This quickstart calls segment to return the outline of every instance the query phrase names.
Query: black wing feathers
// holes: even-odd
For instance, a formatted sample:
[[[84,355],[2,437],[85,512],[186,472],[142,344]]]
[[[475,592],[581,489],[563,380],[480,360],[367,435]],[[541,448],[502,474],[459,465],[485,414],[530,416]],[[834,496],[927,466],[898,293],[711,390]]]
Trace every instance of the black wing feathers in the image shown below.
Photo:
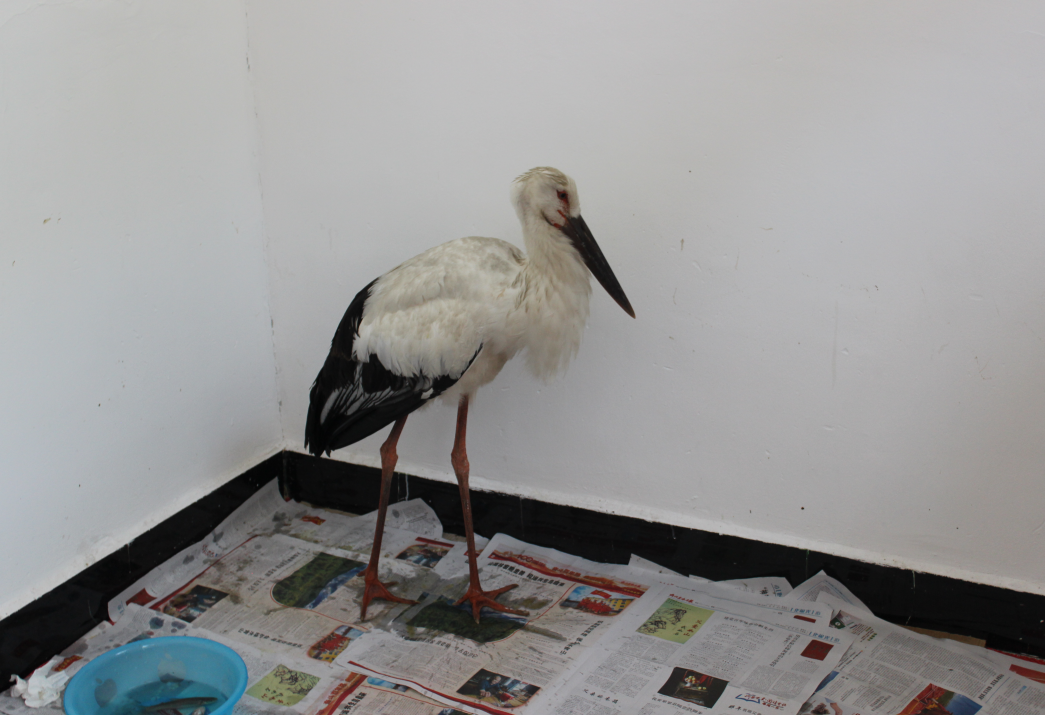
[[[376,279],[358,293],[349,306],[333,338],[330,352],[311,389],[305,436],[305,447],[316,456],[357,442],[415,410],[453,385],[460,377],[419,375],[406,377],[394,373],[381,364],[376,355],[371,354],[367,362],[361,363],[353,358],[353,346],[368,298]]]

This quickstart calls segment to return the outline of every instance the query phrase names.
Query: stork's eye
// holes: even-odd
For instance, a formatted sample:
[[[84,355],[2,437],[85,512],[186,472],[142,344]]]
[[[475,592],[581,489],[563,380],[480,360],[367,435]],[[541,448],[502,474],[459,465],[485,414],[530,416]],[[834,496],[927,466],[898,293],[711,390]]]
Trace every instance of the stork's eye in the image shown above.
[[[568,199],[568,195],[567,192],[561,190],[557,192],[558,199],[562,201],[566,201]]]

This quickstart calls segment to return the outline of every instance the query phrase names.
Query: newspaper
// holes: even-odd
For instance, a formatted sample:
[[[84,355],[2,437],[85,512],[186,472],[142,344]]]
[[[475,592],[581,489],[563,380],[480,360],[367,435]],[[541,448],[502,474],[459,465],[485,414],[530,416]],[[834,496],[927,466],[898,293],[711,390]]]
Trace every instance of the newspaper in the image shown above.
[[[702,581],[665,574],[656,574],[651,577],[656,583],[706,593],[717,600],[733,602],[731,609],[756,619],[770,621],[804,633],[829,628],[833,611],[830,606],[814,602],[800,601],[789,596],[776,596],[767,588],[752,590],[740,587],[738,581],[722,581],[718,582]]]
[[[991,660],[1005,669],[1015,673],[1035,682],[1045,685],[1045,660],[1024,656],[1018,656],[987,649],[982,652]]]
[[[144,605],[179,587],[230,550],[236,547],[252,535],[277,529],[271,521],[282,523],[291,517],[286,511],[300,512],[306,509],[300,504],[286,504],[278,491],[277,480],[273,480],[253,495],[202,540],[184,549],[173,557],[130,585],[110,601],[108,608],[110,620],[115,622],[119,619],[128,603]]]
[[[780,597],[787,595],[793,590],[790,584],[784,577],[761,577],[750,579],[736,579],[714,582],[719,585],[732,587],[751,592]],[[681,575],[676,572],[647,559],[631,554],[629,561],[629,566],[662,574]],[[711,581],[701,576],[690,574],[688,578],[699,583],[707,583]]]
[[[1028,662],[951,640],[932,638],[883,621],[865,610],[821,592],[817,599],[836,608],[835,627],[853,635],[856,640],[837,667],[820,685],[815,694],[803,707],[802,712],[817,715],[925,715],[932,713],[958,715],[1030,715],[1045,710],[1045,685],[1038,678],[1045,679],[1044,667],[1033,668]]]
[[[338,664],[408,686],[449,704],[478,712],[549,712],[560,697],[560,687],[585,658],[585,653],[617,622],[634,620],[629,614],[648,600],[647,590],[657,585],[687,592],[702,587],[705,599],[728,613],[759,621],[762,626],[804,637],[812,633],[839,641],[838,635],[829,631],[830,610],[819,605],[743,591],[736,585],[698,584],[662,569],[600,564],[496,535],[478,561],[484,588],[492,589],[515,582],[518,587],[500,598],[506,605],[531,611],[529,616],[521,617],[484,610],[482,625],[476,626],[466,609],[452,606],[463,592],[465,582],[431,595],[420,605],[401,614],[391,625],[391,632],[372,633],[347,649],[338,660]],[[819,678],[808,685],[810,694]],[[795,713],[803,699],[794,703]],[[644,621],[631,624],[631,630]]]
[[[516,584],[498,601],[529,613],[521,617],[485,609],[477,626],[468,608],[454,606],[469,584],[466,544],[444,535],[436,514],[419,499],[390,506],[379,562],[379,575],[397,594],[420,601],[416,606],[373,600],[364,623],[359,618],[363,571],[370,558],[376,514],[356,516],[284,501],[273,483],[260,490],[208,536],[140,579],[109,604],[113,623],[102,623],[42,669],[40,676],[73,675],[91,659],[126,642],[165,635],[196,635],[224,643],[242,655],[249,672],[248,689],[235,708],[236,715],[443,715],[517,713],[560,715],[644,715],[716,712],[734,715],[923,715],[1020,715],[1045,713],[1045,664],[914,633],[875,618],[848,588],[821,572],[793,590],[783,578],[767,577],[712,583],[698,577],[686,578],[637,556],[627,565],[599,564],[497,534],[490,542],[477,536],[481,582],[486,590]],[[0,714],[59,715],[60,703],[32,710],[11,693],[0,695]]]
[[[664,574],[677,575],[683,575],[642,557],[632,554],[629,559],[629,567],[642,569]],[[691,578],[705,582],[709,580],[696,576],[691,576]]]
[[[118,619],[127,603],[147,605],[181,587],[202,571],[254,536],[284,533],[299,539],[352,551],[370,554],[376,522],[376,511],[362,516],[352,516],[333,511],[285,501],[279,491],[276,479],[272,480],[237,509],[201,541],[188,547],[126,588],[109,602],[109,618],[113,621]],[[442,526],[433,510],[419,498],[390,506],[385,529],[411,532],[418,538],[425,538],[438,541],[442,539]],[[387,552],[392,548],[383,542],[383,550]]]
[[[310,715],[468,715],[467,713],[426,697],[411,688],[378,678],[347,671],[348,677],[323,691],[323,706]]]
[[[719,585],[732,587],[742,590],[767,596],[782,597],[791,594],[792,588],[789,582],[784,577],[761,577],[748,579],[737,579],[714,582]],[[704,581],[698,577],[697,581]],[[695,579],[691,575],[689,579]]]
[[[473,620],[469,608],[453,606],[467,588],[467,577],[445,585],[391,622],[389,632],[375,632],[346,649],[336,663],[406,685],[451,705],[475,712],[545,712],[538,703],[540,691],[551,691],[570,674],[585,652],[646,591],[651,573],[624,565],[599,564],[550,549],[535,547],[499,533],[492,539],[478,559],[481,583],[488,591],[514,583],[517,587],[498,598],[504,605],[529,612],[525,617],[484,609],[478,626]]]
[[[855,637],[794,618],[789,609],[813,611],[789,604],[788,611],[765,609],[737,598],[739,592],[716,584],[702,584],[680,579],[675,583],[657,583],[649,589],[639,603],[614,625],[560,692],[553,712],[557,715],[599,715],[677,713],[739,713],[758,715],[798,713],[803,702],[811,695],[819,682],[831,672]],[[751,594],[751,602],[766,599],[756,594]]]
[[[265,651],[292,654],[298,657],[313,657],[322,652],[325,663],[333,660],[350,642],[384,622],[407,606],[383,600],[371,601],[366,623],[359,620],[364,583],[362,577],[370,555],[327,547],[280,534],[252,537],[173,593],[149,605],[153,609]],[[466,545],[440,542],[389,528],[382,544],[390,549],[379,562],[379,577],[403,597],[417,599],[441,581],[432,568],[444,553],[466,550]]]
[[[839,581],[829,576],[825,572],[821,571],[814,576],[808,579],[797,587],[789,596],[803,601],[816,602],[820,594],[824,594],[844,603],[858,608],[864,611],[871,611],[864,603]]]
[[[751,592],[780,597],[790,594],[792,590],[790,583],[784,577],[760,577],[749,579],[735,579],[714,582],[719,585],[732,587]],[[662,574],[675,575],[682,575],[647,559],[631,554],[629,561],[629,566]],[[709,583],[709,579],[692,574],[687,577],[693,581],[700,583]]]

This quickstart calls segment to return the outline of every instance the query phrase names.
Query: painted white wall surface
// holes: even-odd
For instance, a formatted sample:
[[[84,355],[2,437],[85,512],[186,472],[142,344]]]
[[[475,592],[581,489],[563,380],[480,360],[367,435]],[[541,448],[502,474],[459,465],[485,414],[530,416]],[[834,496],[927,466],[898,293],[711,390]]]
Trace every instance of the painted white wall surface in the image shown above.
[[[507,197],[510,179],[536,165],[554,165],[577,179],[586,218],[638,313],[633,322],[595,285],[591,320],[580,354],[564,379],[542,386],[515,363],[479,395],[471,414],[469,442],[473,485],[1045,593],[1045,282],[1045,4],[1038,2],[801,3],[701,2],[338,3],[247,0],[252,70],[257,100],[282,422],[288,447],[301,449],[309,388],[347,303],[371,279],[437,242],[473,234],[522,239]],[[399,445],[400,470],[449,480],[454,408],[440,405],[411,416]],[[381,434],[335,454],[340,459],[376,465]],[[41,218],[64,206],[38,208]]]
[[[85,0],[46,2],[6,0],[0,4],[0,367],[0,451],[2,461],[0,618],[7,615],[275,451],[281,442],[268,298],[253,92],[249,81],[245,8],[242,3],[199,0]]]

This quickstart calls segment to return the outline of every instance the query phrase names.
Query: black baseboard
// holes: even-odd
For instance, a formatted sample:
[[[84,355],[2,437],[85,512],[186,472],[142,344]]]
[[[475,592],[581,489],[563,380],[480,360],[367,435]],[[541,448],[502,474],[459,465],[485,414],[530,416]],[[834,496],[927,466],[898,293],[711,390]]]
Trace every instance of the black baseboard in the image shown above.
[[[501,532],[535,544],[552,547],[596,561],[623,563],[634,553],[685,574],[695,573],[714,580],[772,575],[783,576],[796,585],[822,569],[844,583],[879,616],[896,623],[985,638],[989,647],[1045,657],[1045,597],[890,567],[876,565],[832,555],[489,492],[472,491],[476,532],[488,536]],[[380,477],[379,470],[285,451],[270,458],[160,524],[126,546],[0,622],[0,683],[7,683],[12,672],[23,677],[106,618],[108,601],[144,574],[203,537],[262,486],[278,476],[284,496],[313,504],[360,513],[377,508]],[[449,533],[464,533],[457,485],[396,473],[391,500],[420,497],[435,510]]]

